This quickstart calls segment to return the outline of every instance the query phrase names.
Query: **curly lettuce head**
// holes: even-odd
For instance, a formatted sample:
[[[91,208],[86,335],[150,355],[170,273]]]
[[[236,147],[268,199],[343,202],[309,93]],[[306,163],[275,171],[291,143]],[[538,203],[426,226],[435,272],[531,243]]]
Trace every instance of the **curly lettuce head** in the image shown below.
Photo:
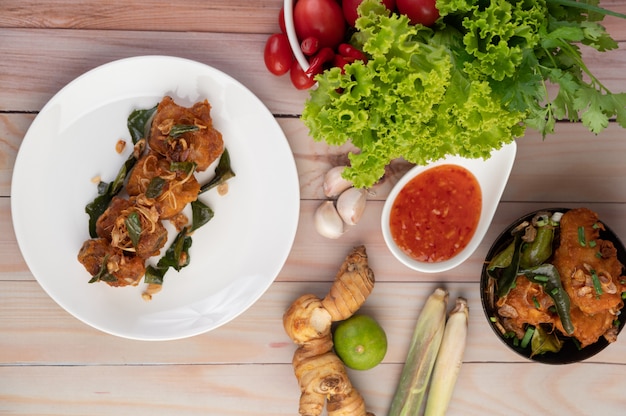
[[[420,25],[411,25],[406,16],[389,13],[377,0],[365,0],[360,7],[361,16],[357,21],[357,32],[353,40],[369,57],[368,63],[356,62],[344,67],[345,73],[336,67],[317,76],[318,87],[312,91],[303,111],[302,119],[314,140],[326,142],[331,145],[341,145],[349,141],[360,150],[349,155],[350,165],[343,173],[357,187],[371,187],[384,175],[386,166],[394,159],[401,158],[416,164],[423,164],[451,155],[488,158],[491,152],[524,133],[520,123],[525,114],[508,111],[493,94],[487,82],[469,79],[445,29],[436,33]]]

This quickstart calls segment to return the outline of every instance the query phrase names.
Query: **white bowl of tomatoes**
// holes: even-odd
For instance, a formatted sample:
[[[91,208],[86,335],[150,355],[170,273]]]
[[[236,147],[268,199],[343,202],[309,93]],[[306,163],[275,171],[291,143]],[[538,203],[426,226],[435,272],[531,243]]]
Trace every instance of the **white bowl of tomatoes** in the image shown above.
[[[271,35],[266,42],[264,53],[265,64],[270,73],[279,76],[289,74],[292,84],[298,89],[304,90],[315,86],[314,76],[331,67],[341,67],[358,59],[363,60],[367,57],[350,43],[350,39],[355,30],[355,23],[358,16],[358,7],[364,0],[285,0],[279,15],[280,32]],[[435,6],[436,0],[380,0],[390,11],[407,15],[412,23],[432,26],[440,16]]]

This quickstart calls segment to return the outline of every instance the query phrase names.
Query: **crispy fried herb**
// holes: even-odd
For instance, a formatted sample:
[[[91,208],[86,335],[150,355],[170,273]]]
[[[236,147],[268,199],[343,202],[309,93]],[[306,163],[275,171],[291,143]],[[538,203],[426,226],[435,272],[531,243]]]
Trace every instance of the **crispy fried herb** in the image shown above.
[[[184,162],[174,162],[170,163],[170,171],[175,172],[183,172],[187,174],[189,174],[195,171],[197,165],[193,162],[189,162],[188,161]]]
[[[199,127],[195,125],[178,124],[173,126],[172,127],[169,133],[169,137],[176,138],[185,133],[189,132],[198,131]]]
[[[505,297],[515,285],[518,274],[522,242],[522,232],[520,231],[514,235],[514,247],[511,260],[507,266],[503,268],[502,272],[498,278],[497,283],[497,294],[499,298]]]
[[[192,212],[192,226],[184,228],[179,232],[170,246],[164,255],[158,262],[156,266],[147,266],[144,281],[149,284],[162,284],[167,271],[172,268],[178,271],[189,264],[190,260],[189,248],[191,247],[192,243],[191,233],[207,223],[213,218],[214,214],[213,210],[201,201],[198,200],[191,202]]]
[[[214,213],[212,209],[201,201],[200,200],[196,200],[191,202],[192,214],[192,224],[190,232],[194,231],[204,225],[212,219],[214,215]]]
[[[531,357],[537,355],[543,354],[547,352],[558,352],[562,348],[563,342],[558,336],[555,331],[549,332],[544,329],[541,325],[536,327],[531,340]]]
[[[189,234],[189,229],[186,227],[179,232],[170,246],[159,260],[156,266],[149,265],[146,269],[146,273],[144,279],[145,283],[152,284],[162,284],[165,274],[171,267],[177,271],[179,271],[190,263],[189,249],[192,244],[192,240]]]
[[[88,283],[94,283],[100,281],[110,282],[114,282],[118,279],[114,276],[108,272],[107,263],[108,263],[109,255],[105,255],[101,265],[98,273],[91,278]]]
[[[133,245],[133,247],[137,248],[141,234],[142,230],[141,222],[139,216],[137,212],[131,212],[126,218],[124,222],[127,231]]]
[[[145,193],[146,197],[151,198],[157,198],[162,194],[164,186],[168,183],[163,177],[156,176],[151,179],[146,189]]]
[[[234,171],[232,170],[231,165],[229,153],[227,149],[224,149],[217,166],[215,170],[215,175],[209,182],[205,184],[201,187],[200,194],[201,194],[219,185],[236,176]]]
[[[116,196],[121,190],[125,180],[135,164],[137,160],[135,156],[131,155],[121,167],[114,181],[107,184],[103,182],[100,183],[98,187],[99,195],[90,203],[85,207],[85,211],[89,216],[89,233],[92,238],[97,238],[96,227],[97,219],[105,212],[114,196]]]
[[[142,109],[134,110],[129,116],[127,122],[127,126],[134,144],[135,144],[140,140],[147,137],[153,116],[156,112],[158,104],[153,107],[148,109]]]

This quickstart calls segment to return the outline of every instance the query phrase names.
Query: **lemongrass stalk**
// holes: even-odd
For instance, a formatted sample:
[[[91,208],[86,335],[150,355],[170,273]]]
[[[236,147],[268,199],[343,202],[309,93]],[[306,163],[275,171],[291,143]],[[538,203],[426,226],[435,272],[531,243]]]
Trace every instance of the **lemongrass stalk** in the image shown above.
[[[445,329],[442,342],[437,357],[433,371],[424,416],[436,416],[445,414],[450,402],[462,363],[466,343],[468,328],[469,309],[467,305],[467,301],[463,298],[457,298],[455,305],[449,316]]]
[[[428,298],[417,320],[406,361],[401,374],[400,381],[393,398],[389,416],[413,416],[418,414],[422,407],[429,380],[444,333],[448,297],[448,293],[445,289],[437,288]]]

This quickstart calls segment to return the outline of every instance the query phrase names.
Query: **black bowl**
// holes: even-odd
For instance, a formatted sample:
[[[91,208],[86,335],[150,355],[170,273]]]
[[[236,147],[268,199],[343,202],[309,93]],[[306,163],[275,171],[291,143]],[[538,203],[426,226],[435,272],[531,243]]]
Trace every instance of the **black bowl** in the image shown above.
[[[497,313],[492,306],[487,269],[492,258],[510,244],[514,240],[511,231],[523,221],[530,221],[537,213],[545,211],[566,213],[571,208],[548,208],[531,212],[517,219],[498,236],[488,252],[482,270],[480,286],[483,310],[491,328],[499,339],[508,347],[521,356],[530,360],[547,364],[566,364],[583,361],[597,354],[610,344],[603,336],[595,343],[582,348],[573,340],[568,337],[563,337],[563,345],[559,352],[546,352],[542,354],[531,356],[530,347],[523,348],[515,344],[514,339],[503,335],[491,318]],[[602,220],[605,230],[600,232],[600,238],[612,242],[617,250],[617,257],[622,265],[626,265],[626,249],[618,237]],[[618,332],[622,330],[626,321],[626,317],[622,316],[619,323]]]

